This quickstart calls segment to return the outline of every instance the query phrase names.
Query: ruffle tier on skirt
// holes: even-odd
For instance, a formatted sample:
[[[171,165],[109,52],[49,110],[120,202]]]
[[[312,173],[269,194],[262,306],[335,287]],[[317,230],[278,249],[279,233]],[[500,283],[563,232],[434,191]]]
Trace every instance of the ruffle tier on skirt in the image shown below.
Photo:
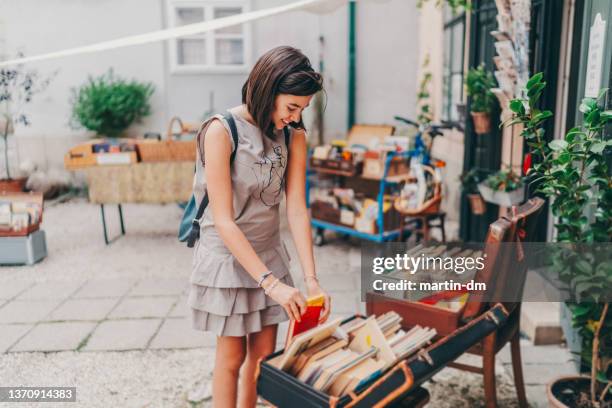
[[[231,253],[208,249],[199,244],[194,257],[194,266],[190,281],[191,286],[187,304],[191,310],[193,329],[212,332],[219,336],[244,336],[250,333],[261,331],[263,327],[289,320],[285,310],[268,296],[264,292],[243,268]],[[257,253],[269,270],[282,282],[290,286],[294,285],[289,270],[289,256],[284,246],[281,244]]]

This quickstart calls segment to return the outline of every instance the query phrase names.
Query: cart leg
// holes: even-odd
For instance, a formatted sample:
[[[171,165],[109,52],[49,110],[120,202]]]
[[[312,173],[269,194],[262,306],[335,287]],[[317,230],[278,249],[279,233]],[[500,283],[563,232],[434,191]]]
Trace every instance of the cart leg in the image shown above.
[[[104,208],[104,204],[100,204],[101,211],[101,215],[102,221],[103,231],[105,243],[107,245],[109,244],[108,235],[106,225]]]
[[[118,204],[118,210],[120,223],[121,233],[123,235],[125,235],[124,219],[123,218],[122,208],[121,204]]]
[[[320,246],[324,245],[325,242],[324,237],[324,232],[323,228],[317,227],[315,232],[314,243],[316,246]]]
[[[120,223],[121,235],[116,237],[112,239],[109,239],[109,235],[107,230],[107,226],[105,217],[105,213],[104,204],[100,204],[102,222],[104,239],[106,245],[108,245],[114,241],[122,235],[125,235],[125,229],[122,210],[121,204],[118,204],[119,219]]]

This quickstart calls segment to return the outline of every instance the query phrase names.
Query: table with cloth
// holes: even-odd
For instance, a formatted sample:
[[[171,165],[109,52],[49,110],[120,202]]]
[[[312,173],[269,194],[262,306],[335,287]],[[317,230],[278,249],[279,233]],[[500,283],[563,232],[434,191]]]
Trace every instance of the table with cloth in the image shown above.
[[[87,179],[89,187],[89,200],[93,203],[100,204],[105,243],[109,244],[104,208],[108,204],[117,205],[121,229],[121,235],[125,234],[122,209],[121,205],[125,203],[141,203],[154,204],[183,203],[188,201],[192,193],[192,188],[194,169],[194,163],[187,161],[168,161],[164,162],[145,162],[123,165],[94,166],[85,169]]]

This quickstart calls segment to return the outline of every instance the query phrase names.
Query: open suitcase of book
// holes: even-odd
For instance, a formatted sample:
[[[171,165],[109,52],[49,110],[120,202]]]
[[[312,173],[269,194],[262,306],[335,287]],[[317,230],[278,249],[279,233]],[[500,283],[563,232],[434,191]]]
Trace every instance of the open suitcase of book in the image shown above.
[[[389,368],[379,376],[360,384],[357,388],[341,397],[334,397],[316,389],[270,363],[275,358],[283,354],[284,350],[279,351],[260,361],[257,385],[258,394],[271,405],[278,407],[358,407],[419,406],[429,395],[420,386],[448,364],[456,359],[466,350],[503,325],[507,318],[507,310],[499,304],[452,333],[440,338],[428,347],[424,348],[407,358],[399,361]],[[359,316],[354,316],[342,322],[347,322]]]

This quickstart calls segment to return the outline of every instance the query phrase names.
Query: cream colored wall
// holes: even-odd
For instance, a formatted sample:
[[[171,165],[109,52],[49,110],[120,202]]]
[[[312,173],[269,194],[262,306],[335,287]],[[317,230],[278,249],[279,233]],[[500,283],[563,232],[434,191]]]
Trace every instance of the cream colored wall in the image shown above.
[[[417,77],[417,86],[419,85],[423,73],[422,64],[428,54],[430,61],[427,69],[432,75],[432,81],[430,85],[431,103],[434,115],[434,122],[439,122],[441,118],[443,95],[443,66],[444,38],[444,22],[442,9],[436,6],[436,1],[430,1],[425,4],[420,12],[419,53],[419,71]],[[444,180],[442,209],[446,212],[449,224],[458,223],[460,212],[460,184],[459,180],[463,165],[464,137],[463,133],[454,130],[445,132],[445,136],[436,138],[432,151],[432,156],[446,162],[446,166],[443,171]],[[452,232],[455,228],[446,228],[451,234],[447,239],[453,239]]]

